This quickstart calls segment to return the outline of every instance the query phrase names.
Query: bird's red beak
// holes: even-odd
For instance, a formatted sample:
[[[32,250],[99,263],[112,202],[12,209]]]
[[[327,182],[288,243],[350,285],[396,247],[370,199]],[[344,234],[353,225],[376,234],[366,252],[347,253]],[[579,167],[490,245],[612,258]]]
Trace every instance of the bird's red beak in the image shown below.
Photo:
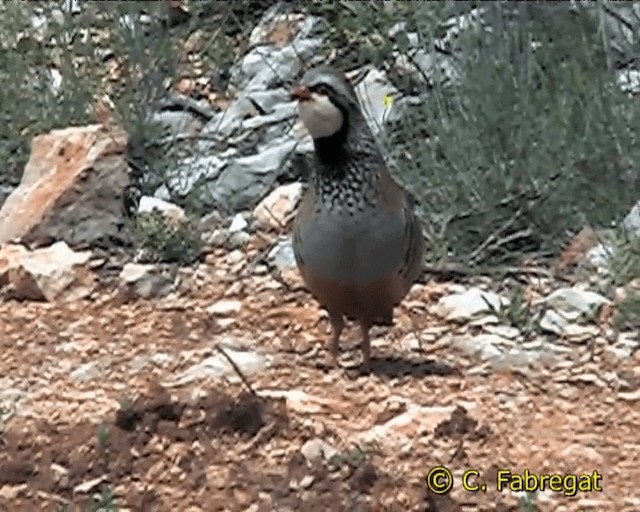
[[[291,93],[291,100],[295,100],[305,102],[303,101],[308,101],[312,100],[311,92],[308,87],[304,86],[298,86],[293,89]]]

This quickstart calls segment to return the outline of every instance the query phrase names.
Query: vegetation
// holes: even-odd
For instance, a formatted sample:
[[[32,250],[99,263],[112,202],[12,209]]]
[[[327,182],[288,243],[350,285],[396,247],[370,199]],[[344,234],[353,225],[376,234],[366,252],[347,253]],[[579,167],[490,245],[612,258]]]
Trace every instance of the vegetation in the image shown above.
[[[392,3],[291,3],[290,8],[326,19],[326,57],[347,70],[369,62],[387,71],[390,78],[403,93],[421,97],[420,104],[406,107],[400,126],[388,131],[382,140],[396,164],[398,176],[415,192],[425,221],[432,262],[453,261],[473,267],[555,255],[571,234],[588,225],[607,227],[619,221],[638,198],[640,175],[633,166],[640,158],[640,110],[635,99],[616,84],[616,71],[637,48],[637,32],[627,53],[611,43],[613,35],[604,10],[626,9],[624,5],[553,3],[494,3],[486,6],[482,24],[475,3],[396,2]],[[97,101],[106,94],[113,100],[115,117],[131,134],[130,160],[143,193],[153,193],[165,182],[166,172],[176,161],[152,116],[166,92],[182,79],[207,79],[220,94],[226,94],[230,68],[246,50],[249,34],[270,2],[187,2],[188,19],[172,21],[167,3],[84,3],[79,15],[64,10],[66,3],[6,3],[2,4],[0,22],[0,117],[0,156],[5,163],[0,181],[16,184],[28,157],[30,139],[53,128],[93,121]],[[397,62],[416,63],[427,54],[431,69],[419,68],[420,80],[400,71]],[[456,15],[468,26],[453,35]],[[198,215],[198,203],[182,203]]]

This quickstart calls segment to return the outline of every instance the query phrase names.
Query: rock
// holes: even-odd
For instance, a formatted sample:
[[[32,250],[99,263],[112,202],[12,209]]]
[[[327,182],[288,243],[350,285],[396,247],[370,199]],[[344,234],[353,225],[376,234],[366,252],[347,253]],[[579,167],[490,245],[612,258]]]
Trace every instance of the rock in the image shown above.
[[[318,414],[325,415],[329,415],[339,407],[340,402],[329,397],[312,395],[298,389],[287,390],[285,389],[264,389],[257,392],[260,396],[277,399],[284,398],[286,401],[287,410],[305,415],[314,415]]]
[[[7,244],[0,246],[0,289],[9,283],[9,271],[18,266],[20,261],[29,251],[24,246],[12,244]]]
[[[218,142],[224,142],[240,129],[245,119],[250,119],[256,116],[260,113],[256,106],[251,100],[251,96],[243,92],[223,111],[218,113],[203,127],[202,134],[212,138]],[[205,149],[206,147],[200,148]]]
[[[298,182],[285,185],[281,185],[264,198],[253,211],[253,215],[260,226],[264,228],[273,228],[280,229],[285,226],[288,218],[294,210],[300,198],[302,191],[302,185]]]
[[[56,301],[54,300],[76,300],[89,296],[94,289],[95,281],[95,275],[89,270],[90,252],[73,252],[64,241],[60,241],[48,247],[22,253],[14,259],[8,271],[8,280],[11,290],[11,295],[18,299]]]
[[[497,335],[503,338],[513,340],[521,336],[520,330],[514,327],[505,325],[485,325],[484,330],[491,334]]]
[[[598,243],[594,248],[589,249],[585,255],[585,259],[594,267],[599,270],[607,270],[612,257],[614,254],[614,248],[611,244],[605,243]]]
[[[280,271],[280,278],[285,285],[292,291],[297,290],[301,290],[305,289],[305,285],[301,275],[297,268],[292,267]]]
[[[100,484],[106,480],[106,475],[101,475],[101,476],[87,480],[75,486],[72,491],[74,495],[79,494],[83,494],[91,492],[99,488]]]
[[[399,35],[403,35],[407,38],[407,42],[411,47],[415,47],[419,46],[420,42],[419,36],[417,32],[408,32],[408,27],[406,21],[402,21],[396,23],[389,29],[387,33],[390,38],[395,38]]]
[[[176,273],[169,271],[165,268],[159,265],[132,263],[127,263],[123,268],[120,274],[120,282],[119,292],[124,299],[129,300],[133,300],[137,298],[147,299],[163,297],[169,294],[174,289]]]
[[[295,290],[304,289],[305,286],[296,264],[294,252],[290,237],[281,237],[271,249],[267,255],[266,261],[268,266],[273,270],[274,269],[282,282],[291,290]]]
[[[235,150],[229,150],[227,154],[213,155],[192,156],[182,159],[175,169],[169,170],[167,179],[169,187],[163,185],[154,192],[154,196],[165,200],[169,200],[173,194],[182,197],[187,196],[194,188],[198,184],[202,182],[206,183],[214,181],[218,178],[223,169],[227,164],[226,157],[235,154]],[[169,188],[172,193],[169,193]]]
[[[540,328],[547,332],[549,332],[558,335],[562,335],[570,324],[570,322],[562,316],[556,312],[552,310],[547,310],[544,314],[540,321]]]
[[[590,338],[597,335],[599,333],[599,329],[595,326],[585,326],[573,323],[569,321],[563,316],[552,310],[547,310],[544,314],[540,321],[540,327],[544,330],[560,336],[564,336],[572,338]]]
[[[408,404],[405,411],[389,420],[383,424],[375,426],[368,431],[359,435],[360,439],[366,443],[377,442],[389,446],[396,446],[404,444],[407,440],[416,438],[416,436],[421,436],[432,434],[435,429],[441,422],[450,418],[456,406],[420,406],[416,404]],[[473,404],[467,404],[468,406],[473,407]]]
[[[280,47],[290,43],[292,39],[301,29],[306,18],[304,14],[283,12],[283,8],[279,5],[276,5],[264,13],[260,21],[252,31],[249,38],[249,45],[252,46],[270,44]]]
[[[280,271],[297,268],[292,243],[290,237],[281,237],[267,255],[267,260],[269,264],[275,266]]]
[[[6,502],[14,502],[25,492],[27,492],[28,486],[25,484],[19,484],[15,485],[9,484],[5,484],[0,487],[0,498]]]
[[[504,352],[512,343],[508,340],[500,336],[493,334],[480,334],[473,336],[466,336],[455,338],[454,343],[463,350],[471,355],[478,356],[484,359],[488,359],[500,357]]]
[[[173,355],[162,352],[158,352],[150,355],[138,355],[133,358],[130,363],[130,367],[134,372],[139,372],[147,368],[151,365],[154,365],[158,367],[163,367],[174,360]]]
[[[24,383],[20,383],[7,377],[0,377],[0,408],[3,412],[0,416],[0,432],[2,431],[4,426],[9,419],[20,407],[27,394],[26,389],[19,389],[24,386]]]
[[[277,178],[282,172],[285,162],[293,151],[298,142],[294,139],[284,140],[274,140],[270,146],[259,149],[257,153],[232,160],[222,173],[220,177],[211,188],[211,192],[214,202],[230,210],[235,211],[255,206],[260,197],[271,190]]]
[[[284,88],[277,88],[264,91],[256,91],[249,93],[248,97],[254,106],[256,106],[267,115],[262,117],[268,117],[268,114],[273,114],[276,110],[281,109],[287,105],[296,106],[296,102],[292,102],[290,99],[290,92]]]
[[[151,117],[150,121],[158,124],[166,128],[169,132],[171,137],[187,134],[193,134],[197,133],[199,127],[199,123],[190,112],[186,111],[165,110],[165,111],[156,112]]]
[[[524,348],[512,347],[509,351],[488,358],[492,369],[495,371],[512,371],[516,369],[523,369],[540,361],[552,363],[556,360],[556,354],[551,350],[547,353],[543,351],[541,347],[542,343],[538,341],[535,341],[536,348],[530,347],[522,347]]]
[[[227,254],[225,259],[227,264],[231,266],[239,265],[240,264],[244,264],[246,260],[245,255],[242,251],[238,250],[233,250]]]
[[[225,378],[233,382],[240,382],[240,378],[225,356],[219,352],[214,355],[207,357],[162,385],[169,387],[178,387],[209,377],[216,379]],[[220,346],[245,376],[258,372],[266,368],[270,362],[270,358],[258,353],[241,343],[235,343],[239,340],[226,339],[220,342]]]
[[[320,51],[324,42],[323,28],[324,22],[317,17],[283,12],[282,4],[276,4],[273,8],[266,12],[259,24],[253,29],[250,39],[254,41],[262,41],[262,44],[250,44],[251,49],[244,57],[239,65],[235,65],[231,71],[231,82],[236,88],[246,91],[264,91],[279,83],[291,83],[299,73],[303,62],[309,67],[322,58]],[[279,33],[274,36],[276,28]]]
[[[623,69],[616,72],[616,80],[618,85],[622,91],[627,93],[634,94],[640,94],[640,70],[636,69]]]
[[[207,314],[218,316],[227,316],[231,314],[239,312],[242,308],[242,302],[238,300],[231,300],[223,299],[213,304],[207,308]]]
[[[622,391],[618,392],[618,397],[623,400],[635,402],[636,401],[640,401],[640,389],[636,389],[638,390],[630,391]]]
[[[186,214],[182,208],[172,203],[154,197],[146,196],[142,196],[138,208],[138,214],[150,213],[156,210],[160,211],[166,220],[173,222],[177,224],[185,220],[186,218]]]
[[[77,368],[71,372],[71,378],[79,382],[83,382],[95,379],[101,375],[101,370],[97,364],[93,362],[88,362],[81,365]]]
[[[240,231],[231,234],[227,240],[227,247],[232,250],[241,248],[245,246],[251,239],[251,235],[244,231]]]
[[[234,216],[230,225],[227,231],[231,234],[240,232],[246,229],[249,225],[247,221],[242,214],[239,213]]]
[[[69,484],[69,472],[67,468],[55,463],[50,464],[50,468],[53,478],[57,485],[59,485],[65,489]]]
[[[587,463],[588,465],[596,467],[602,465],[603,459],[602,455],[593,448],[582,444],[574,443],[561,450],[561,455],[564,460],[571,460],[574,465],[578,461],[582,461]]]
[[[608,6],[604,9],[592,8],[587,3],[585,11],[589,13],[600,26],[606,36],[608,47],[614,57],[615,64],[625,64],[634,60],[638,53],[638,43],[637,32],[640,27],[640,8],[634,1],[627,4],[624,2]]]
[[[12,240],[18,240],[30,246],[41,246],[56,241],[63,241],[72,246],[88,246],[100,240],[113,239],[118,240],[122,238],[121,229],[125,219],[123,205],[125,190],[129,183],[129,168],[125,158],[128,136],[122,129],[108,129],[99,124],[58,130],[34,138],[30,158],[25,168],[21,183],[6,200],[0,212],[0,244]]]
[[[413,351],[416,352],[421,352],[423,349],[423,342],[420,337],[413,333],[409,333],[408,335],[404,336],[399,345],[405,350],[409,352]]]
[[[507,299],[499,296],[495,293],[484,291],[478,288],[472,288],[464,292],[456,293],[442,297],[438,302],[436,309],[436,313],[450,320],[467,320],[481,313],[492,312],[490,306],[495,309],[499,309],[501,305],[505,305],[509,303]]]
[[[434,41],[434,46],[449,51],[453,50],[458,39],[461,33],[479,25],[482,21],[488,10],[482,6],[478,8],[474,8],[463,14],[453,16],[442,22],[440,28],[445,31],[444,35]]]
[[[399,94],[397,89],[391,84],[385,72],[375,69],[368,72],[363,80],[355,86],[356,93],[362,106],[363,112],[368,123],[374,134],[378,133],[384,125],[386,115],[391,111],[393,101],[387,103],[386,97],[395,98]]]
[[[206,245],[222,245],[228,236],[227,230],[223,229],[224,224],[224,220],[218,211],[214,211],[197,220],[197,228],[198,232],[202,233],[202,238]]]
[[[622,222],[622,226],[631,234],[636,237],[640,237],[640,200],[634,206],[629,213]]]
[[[257,116],[247,119],[242,122],[242,130],[254,130],[269,125],[274,125],[293,118],[297,115],[297,105],[295,101],[290,101],[288,97],[285,102],[276,106],[271,114]],[[257,94],[252,92],[251,97],[255,96]]]
[[[574,286],[557,289],[545,298],[546,304],[554,309],[568,319],[575,319],[582,315],[591,315],[595,313],[599,307],[605,304],[610,304],[609,300],[597,293]]]
[[[308,67],[323,59],[320,52],[325,36],[320,18],[292,13],[280,3],[268,10],[253,31],[253,38],[264,42],[253,46],[241,61],[231,69],[230,86],[236,97],[223,111],[213,114],[201,131],[194,149],[197,155],[182,159],[176,167],[168,171],[167,182],[155,191],[154,196],[167,200],[175,196],[197,200],[204,206],[232,212],[255,208],[259,201],[272,191],[276,183],[295,181],[307,174],[305,170],[312,158],[313,148],[312,140],[305,131],[290,129],[293,122],[300,128],[296,102],[290,100],[289,89],[300,73],[303,60]],[[211,243],[211,235],[206,239]]]
[[[327,462],[333,457],[339,454],[339,451],[331,445],[323,440],[318,438],[313,438],[304,443],[300,449],[300,451],[310,465],[315,462],[322,461]]]

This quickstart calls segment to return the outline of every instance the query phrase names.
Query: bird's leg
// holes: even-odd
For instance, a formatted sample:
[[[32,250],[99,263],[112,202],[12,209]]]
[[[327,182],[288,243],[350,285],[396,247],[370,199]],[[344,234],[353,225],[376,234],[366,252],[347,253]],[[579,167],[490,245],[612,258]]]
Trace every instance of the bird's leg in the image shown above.
[[[371,363],[370,358],[370,337],[369,332],[371,325],[368,321],[360,320],[360,329],[362,338],[361,343],[361,348],[363,359],[362,365],[362,369],[365,373],[369,372]]]
[[[342,314],[329,312],[329,314],[332,331],[332,336],[330,350],[332,362],[333,366],[337,366],[338,362],[339,348],[339,343],[340,337],[344,327],[344,320]]]

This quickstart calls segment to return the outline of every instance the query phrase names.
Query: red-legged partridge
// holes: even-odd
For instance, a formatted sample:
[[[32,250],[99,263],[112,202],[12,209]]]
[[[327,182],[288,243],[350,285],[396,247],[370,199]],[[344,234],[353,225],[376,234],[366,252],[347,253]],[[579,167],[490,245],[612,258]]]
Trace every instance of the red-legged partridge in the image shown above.
[[[393,308],[400,303],[421,272],[424,244],[420,222],[415,214],[411,197],[391,176],[373,135],[360,108],[355,92],[341,72],[323,66],[309,70],[290,96],[298,102],[299,114],[305,127],[312,137],[315,151],[313,179],[301,202],[294,224],[292,238],[297,266],[309,291],[329,315],[332,328],[331,356],[336,366],[344,317],[358,322],[362,338],[363,370],[370,371],[370,342],[369,331],[372,325],[393,325]]]

